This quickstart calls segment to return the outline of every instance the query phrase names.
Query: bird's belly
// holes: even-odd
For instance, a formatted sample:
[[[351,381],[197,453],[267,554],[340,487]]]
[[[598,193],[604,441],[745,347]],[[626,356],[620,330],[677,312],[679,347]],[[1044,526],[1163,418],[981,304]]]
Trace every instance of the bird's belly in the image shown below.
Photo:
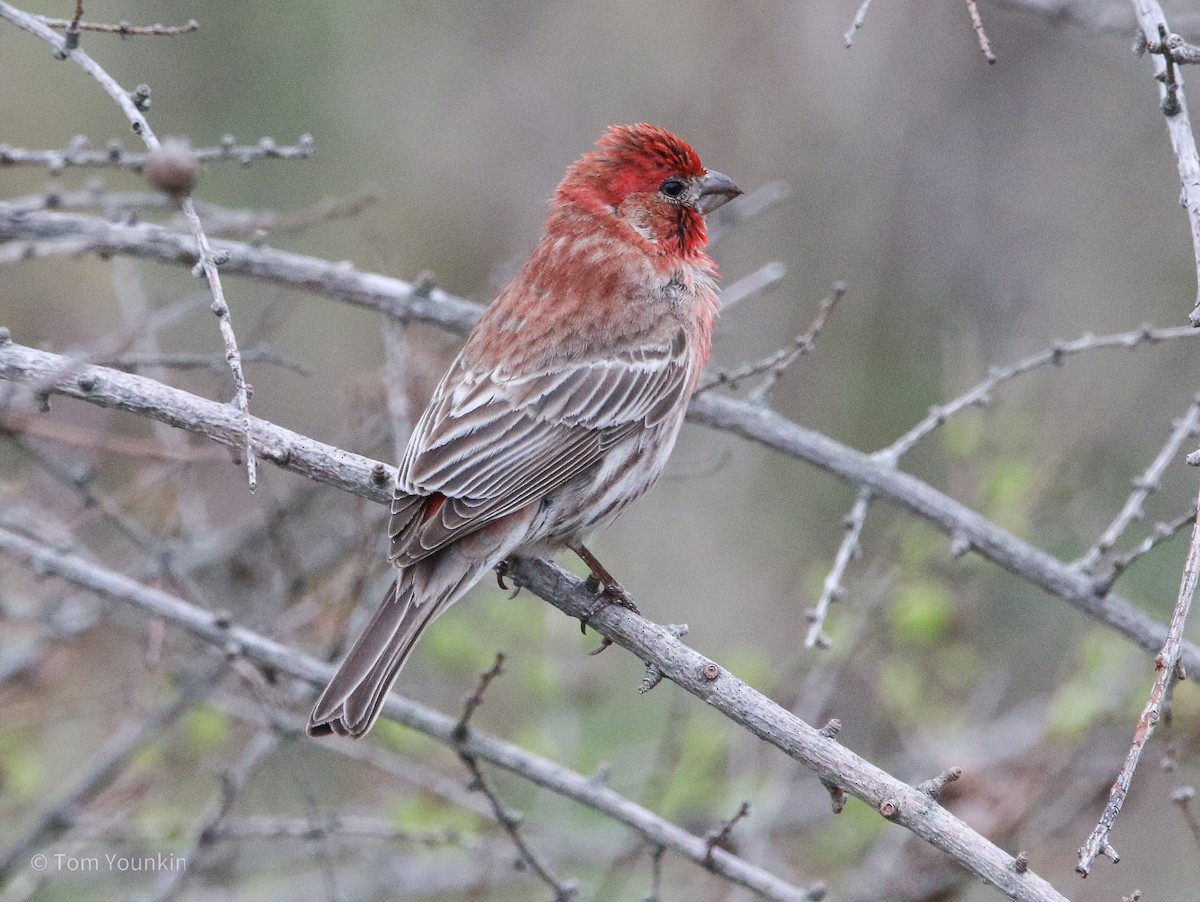
[[[611,447],[599,464],[573,479],[552,495],[542,499],[541,508],[530,529],[530,539],[523,553],[546,553],[583,540],[586,536],[612,523],[628,505],[646,493],[660,476],[674,444],[678,429],[659,429],[649,429]]]

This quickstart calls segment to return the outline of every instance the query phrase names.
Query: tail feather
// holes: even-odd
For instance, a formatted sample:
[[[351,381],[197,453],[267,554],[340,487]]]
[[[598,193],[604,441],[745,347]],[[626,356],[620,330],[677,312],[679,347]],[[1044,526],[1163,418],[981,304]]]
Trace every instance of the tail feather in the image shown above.
[[[368,732],[378,718],[387,694],[422,633],[436,617],[452,604],[475,579],[463,586],[461,582],[432,598],[419,598],[414,591],[413,568],[407,568],[397,578],[314,707],[307,728],[308,734],[314,736],[334,734],[357,738]]]
[[[540,507],[535,501],[429,555],[404,566],[361,635],[357,639],[313,709],[306,731],[313,736],[335,734],[357,738],[366,734],[378,718],[388,692],[420,636],[431,623],[494,566],[521,546]]]

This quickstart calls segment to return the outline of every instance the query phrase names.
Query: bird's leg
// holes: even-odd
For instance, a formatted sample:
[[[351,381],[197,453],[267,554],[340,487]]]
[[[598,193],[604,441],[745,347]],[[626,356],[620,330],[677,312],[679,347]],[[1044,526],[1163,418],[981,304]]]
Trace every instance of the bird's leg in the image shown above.
[[[581,543],[567,545],[588,567],[592,574],[591,578],[601,589],[603,594],[608,597],[610,603],[617,603],[636,613],[640,613],[631,596],[592,553]]]
[[[586,628],[592,616],[609,604],[616,603],[636,613],[640,613],[631,596],[589,550],[581,543],[567,545],[590,569],[591,575],[587,582],[591,589],[600,591],[602,598],[600,604],[581,619],[581,631],[586,633]]]

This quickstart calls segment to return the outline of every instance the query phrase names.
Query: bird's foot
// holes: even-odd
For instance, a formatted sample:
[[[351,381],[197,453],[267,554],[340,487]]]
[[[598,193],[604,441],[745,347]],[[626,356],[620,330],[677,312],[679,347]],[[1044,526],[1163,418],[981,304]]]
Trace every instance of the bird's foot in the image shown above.
[[[585,587],[594,594],[600,595],[600,600],[593,608],[580,618],[581,631],[584,635],[592,617],[611,604],[618,604],[635,613],[640,613],[629,592],[623,587],[588,549],[581,544],[569,546],[591,570],[591,574],[585,582]],[[601,646],[591,654],[596,654],[608,647],[612,642],[606,638]]]
[[[505,591],[511,591],[510,599],[515,598],[520,592],[522,587],[514,581],[512,586],[505,582],[505,578],[508,574],[510,569],[510,563],[508,559],[504,559],[497,564],[494,569],[498,586]]]

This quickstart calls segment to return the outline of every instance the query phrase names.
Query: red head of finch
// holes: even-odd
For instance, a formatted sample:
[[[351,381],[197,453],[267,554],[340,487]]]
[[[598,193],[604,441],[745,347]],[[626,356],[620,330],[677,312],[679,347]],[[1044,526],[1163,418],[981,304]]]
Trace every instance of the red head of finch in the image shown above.
[[[707,237],[704,215],[741,193],[727,176],[705,169],[691,146],[663,129],[643,124],[610,127],[594,149],[569,167],[556,192],[539,243],[512,282],[491,304],[441,381],[412,434],[397,475],[391,508],[389,561],[399,569],[396,580],[313,709],[308,733],[363,736],[377,719],[386,694],[424,628],[500,562],[514,555],[549,555],[566,546],[577,547],[590,532],[607,524],[655,483],[674,444],[692,391],[708,358],[717,305],[715,263],[704,253]]]

